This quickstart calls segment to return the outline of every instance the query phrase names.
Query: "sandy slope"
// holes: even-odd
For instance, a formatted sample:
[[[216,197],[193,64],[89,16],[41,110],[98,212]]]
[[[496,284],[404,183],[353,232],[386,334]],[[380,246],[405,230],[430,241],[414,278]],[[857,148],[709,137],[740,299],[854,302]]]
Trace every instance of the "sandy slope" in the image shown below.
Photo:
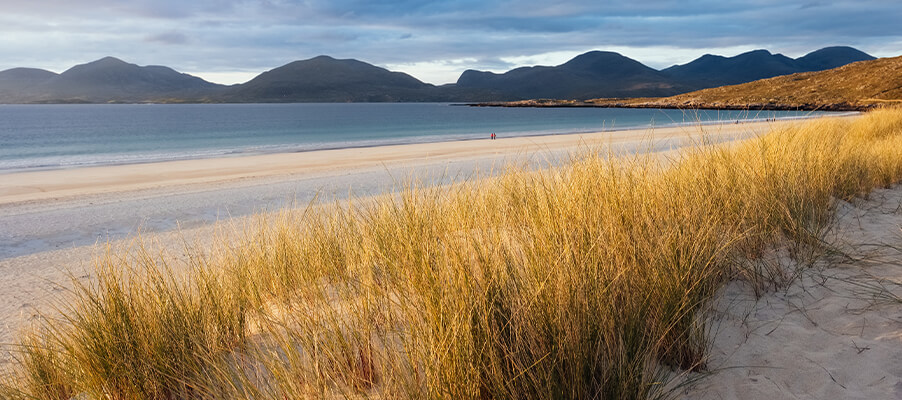
[[[837,230],[830,241],[852,258],[838,257],[802,272],[801,277],[786,287],[756,300],[746,284],[734,283],[725,288],[720,295],[712,323],[716,333],[709,362],[713,375],[691,386],[683,396],[690,399],[902,399],[902,229],[902,185],[890,190],[878,190],[867,199],[839,205]]]

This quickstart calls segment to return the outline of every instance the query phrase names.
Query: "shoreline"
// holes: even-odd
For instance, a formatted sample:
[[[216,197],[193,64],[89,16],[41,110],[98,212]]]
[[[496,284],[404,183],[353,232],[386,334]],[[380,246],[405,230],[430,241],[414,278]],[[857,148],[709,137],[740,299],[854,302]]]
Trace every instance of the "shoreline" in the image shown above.
[[[448,141],[346,147],[331,149],[265,153],[256,153],[163,161],[31,170],[12,172],[0,172],[0,206],[92,194],[139,190],[167,186],[224,182],[242,179],[334,171],[343,168],[377,167],[386,163],[450,159],[461,159],[540,151],[550,149],[575,148],[582,144],[613,144],[646,139],[652,140],[677,136],[687,136],[684,131],[696,128],[720,127],[721,132],[705,132],[715,136],[730,135],[734,127],[744,129],[760,129],[762,124],[786,123],[820,117],[850,117],[858,114],[840,114],[781,118],[763,121],[759,119],[735,122],[717,121],[589,132],[529,135],[498,138],[494,141],[487,139],[459,139]],[[154,169],[154,174],[148,174],[146,169]]]
[[[95,245],[126,240],[138,233],[147,236],[171,235],[178,231],[203,229],[248,216],[290,207],[370,196],[395,191],[406,182],[414,180],[423,185],[443,185],[467,179],[480,179],[502,171],[505,165],[525,163],[540,169],[558,163],[574,153],[594,148],[608,148],[614,155],[642,152],[664,152],[695,143],[704,136],[707,140],[730,141],[764,133],[781,124],[793,124],[797,121],[779,121],[600,132],[589,134],[553,135],[378,147],[209,159],[29,172],[4,175],[0,182],[0,278],[10,282],[25,273],[34,275],[35,281],[60,274],[57,267],[88,263]]]
[[[399,146],[475,141],[485,140],[485,135],[465,134],[454,134],[447,136],[434,136],[430,135],[411,137],[398,141],[384,140],[386,141],[331,142],[319,145],[274,145],[269,149],[260,149],[248,148],[244,149],[230,148],[208,150],[184,154],[174,153],[169,155],[143,156],[130,160],[78,162],[66,165],[58,164],[45,164],[33,166],[0,168],[0,176],[31,172],[54,171],[100,167],[110,167],[212,159],[226,159],[239,157],[262,156],[277,154],[288,154],[338,150],[347,150]],[[503,133],[503,138],[524,138],[569,135],[587,135],[606,132],[615,132],[716,125],[722,124],[767,122],[801,120],[829,116],[842,116],[858,114],[853,112],[837,112],[815,115],[786,116],[773,118],[761,118],[756,116],[742,119],[715,119],[703,121],[673,122],[657,125],[652,124],[648,125],[593,129],[575,129],[567,131],[528,131]],[[520,102],[508,103],[479,103],[475,104],[457,103],[450,103],[449,106],[489,107],[533,107],[528,105],[515,105]],[[553,105],[544,103],[535,107],[588,107],[605,108],[591,105],[579,106]],[[699,109],[685,109],[686,113],[693,111],[697,114],[707,111],[723,111],[716,109]],[[661,109],[675,109],[670,106]],[[737,109],[729,111],[746,111]]]
[[[722,288],[712,301],[711,313],[705,314],[705,323],[713,328],[706,373],[678,376],[673,382],[682,386],[673,391],[674,398],[694,399],[779,397],[789,395],[813,395],[821,398],[880,397],[899,392],[898,345],[902,333],[897,305],[873,303],[860,294],[861,285],[896,283],[886,294],[899,298],[902,281],[893,261],[899,252],[886,250],[885,254],[868,253],[868,262],[824,263],[805,270],[789,286],[765,294],[760,300],[747,285],[735,281]],[[135,249],[147,242],[155,257],[157,249],[176,263],[194,254],[186,248],[205,249],[211,243],[246,231],[261,221],[253,217],[233,217],[185,230],[180,227],[135,237],[133,231],[124,238],[0,259],[0,279],[7,283],[0,295],[0,344],[0,369],[10,365],[12,345],[20,333],[44,315],[72,288],[72,281],[89,282],[95,278],[90,266],[107,244],[115,249]],[[834,244],[845,253],[858,254],[855,250],[896,233],[902,221],[898,206],[902,200],[902,186],[877,190],[866,199],[850,203],[840,202]],[[709,137],[737,140],[794,123],[790,120],[749,124],[724,124],[715,131],[711,129],[634,132],[618,139],[620,144],[630,143],[630,138],[642,141],[693,140],[704,130]],[[85,194],[73,198],[34,200],[56,210],[69,209],[74,216],[82,210],[72,204],[92,196],[118,202],[127,196],[168,198],[175,195],[150,190]],[[444,157],[473,161],[502,156],[523,156],[523,150],[510,141],[507,154],[498,148],[478,154],[460,154],[468,149],[442,149]],[[163,186],[173,194],[184,189],[209,190],[201,197],[211,202],[225,196],[215,185],[234,185],[235,181]],[[584,138],[568,138],[552,147],[547,143],[530,143],[544,152],[564,151],[592,144]],[[395,158],[395,162],[416,170],[430,164],[415,160]],[[247,179],[256,183],[252,192],[257,193],[276,174]],[[0,229],[6,212],[19,206],[0,203]],[[358,165],[346,174],[359,174],[367,167]],[[615,138],[600,136],[596,139],[611,145]],[[382,157],[400,157],[407,153],[401,152]],[[795,264],[787,264],[787,271],[793,271]],[[679,150],[676,145],[662,152]],[[291,180],[298,174],[279,178]]]
[[[610,108],[633,109],[666,109],[699,110],[742,111],[814,111],[837,112],[864,112],[876,108],[878,104],[860,105],[845,103],[815,104],[804,103],[794,104],[770,103],[735,104],[723,103],[677,102],[665,102],[657,98],[609,99],[604,98],[584,101],[578,100],[558,100],[550,99],[468,103],[463,104],[472,107],[543,108]]]
[[[126,240],[138,233],[147,236],[172,238],[177,231],[202,230],[247,216],[315,202],[324,203],[394,191],[407,180],[416,180],[425,185],[442,185],[465,179],[479,179],[501,171],[506,164],[526,163],[541,168],[566,159],[570,154],[596,147],[606,147],[616,154],[656,151],[663,152],[698,142],[702,136],[717,141],[729,141],[764,133],[779,125],[799,123],[794,120],[599,132],[587,134],[553,135],[391,146],[276,154],[28,172],[2,175],[0,187],[0,277],[9,283],[25,274],[32,276],[30,287],[48,277],[59,277],[59,268],[88,263],[96,245]]]
[[[760,297],[746,284],[736,280],[720,289],[705,320],[712,330],[707,372],[687,374],[685,385],[674,389],[674,398],[777,398],[792,396],[881,398],[902,392],[901,370],[897,364],[902,328],[898,305],[902,280],[895,261],[900,253],[898,230],[902,223],[902,186],[896,185],[891,188],[874,190],[868,197],[839,203],[836,210],[837,222],[829,243],[848,256],[812,265],[799,265],[782,250],[765,254],[766,261],[785,265],[788,275],[794,276],[785,287],[776,288]],[[8,285],[0,294],[0,343],[12,343],[18,330],[29,325],[39,312],[69,289],[69,278],[87,282],[94,278],[88,268],[104,246],[100,244],[40,252],[16,258],[0,259],[0,275]],[[185,257],[185,244],[203,245],[232,230],[239,231],[245,221],[255,222],[252,217],[230,219],[192,229],[177,229],[145,235],[141,239],[178,260]],[[755,133],[747,126],[728,124],[721,131],[707,133],[738,140]],[[693,139],[697,133],[684,131],[666,136],[647,133],[641,140]],[[860,289],[883,284],[883,296],[896,296],[887,302],[878,302]],[[132,236],[108,243],[115,247],[136,246]],[[547,151],[573,149],[571,141],[559,143],[562,147],[541,149]],[[417,169],[426,164],[401,159],[406,166]],[[778,129],[784,122],[759,124],[765,129]],[[866,246],[885,242],[885,247],[877,253]],[[460,159],[487,157],[453,153]],[[205,196],[214,201],[221,193],[214,190]],[[0,368],[10,357],[0,351]],[[114,192],[104,195],[109,198],[120,198],[124,193]],[[169,187],[175,192],[189,186]],[[73,200],[63,199],[60,203],[71,204]],[[4,206],[0,203],[0,223]],[[587,143],[581,139],[576,146]]]
[[[87,246],[126,238],[136,233],[151,234],[196,228],[239,217],[317,202],[321,203],[394,192],[406,182],[415,181],[424,186],[443,185],[467,179],[478,179],[496,174],[512,163],[540,169],[558,164],[573,154],[592,149],[604,149],[613,155],[669,151],[705,140],[709,142],[727,142],[765,133],[783,124],[795,124],[800,120],[788,120],[599,132],[586,134],[536,136],[418,144],[204,159],[28,172],[2,175],[0,182],[0,261],[51,251]]]

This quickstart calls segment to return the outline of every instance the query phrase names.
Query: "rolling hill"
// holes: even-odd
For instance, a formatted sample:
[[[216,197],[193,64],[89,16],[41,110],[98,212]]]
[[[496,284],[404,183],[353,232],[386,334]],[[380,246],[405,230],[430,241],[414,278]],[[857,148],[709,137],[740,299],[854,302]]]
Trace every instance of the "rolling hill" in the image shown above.
[[[14,68],[0,72],[0,99],[8,103],[17,103],[28,102],[31,98],[32,88],[38,87],[55,78],[58,74],[46,70],[31,68]]]
[[[828,47],[810,53],[794,60],[781,54],[772,54],[765,50],[755,50],[732,57],[725,57],[707,54],[687,64],[673,66],[660,71],[666,76],[693,86],[697,89],[737,84],[778,76],[802,72],[826,70],[853,62],[875,59],[871,56],[851,47]]]
[[[404,73],[394,72],[355,60],[339,60],[326,56],[320,56],[308,60],[296,61],[263,73],[246,83],[232,88],[222,95],[226,101],[291,102],[307,102],[314,101],[337,102],[362,102],[409,101],[429,89],[428,85]]]
[[[200,101],[214,94],[224,87],[191,75],[180,73],[168,67],[160,66],[140,66],[128,63],[113,57],[106,57],[96,61],[75,66],[59,75],[48,71],[21,68],[0,72],[0,99],[4,102],[53,103],[88,103],[157,101],[169,98],[179,99],[183,101]]]
[[[743,84],[711,88],[664,98],[648,99],[594,99],[587,103],[599,106],[704,108],[759,109],[854,110],[866,109],[881,104],[902,103],[902,56],[857,62],[825,71],[799,73],[760,80]]]
[[[844,46],[833,46],[824,48],[817,50],[795,60],[799,67],[804,70],[798,72],[819,71],[836,68],[853,62],[871,60],[876,59],[873,56],[850,47]]]

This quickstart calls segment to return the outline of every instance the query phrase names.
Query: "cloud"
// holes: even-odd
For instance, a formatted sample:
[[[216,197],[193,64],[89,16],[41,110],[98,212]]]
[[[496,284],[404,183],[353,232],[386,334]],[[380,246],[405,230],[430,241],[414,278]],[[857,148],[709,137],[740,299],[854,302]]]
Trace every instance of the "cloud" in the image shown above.
[[[182,45],[188,43],[188,38],[185,34],[178,32],[167,32],[148,36],[144,40],[148,42],[167,44],[172,45]]]
[[[226,75],[231,71],[264,71],[294,60],[326,54],[341,58],[355,58],[379,65],[402,69],[409,65],[411,74],[436,83],[451,82],[467,68],[499,70],[534,62],[557,62],[559,58],[594,49],[615,50],[656,67],[686,62],[704,53],[732,55],[747,49],[763,48],[796,56],[823,46],[845,44],[882,55],[898,55],[902,35],[897,26],[902,17],[902,4],[877,0],[794,1],[760,0],[739,3],[710,0],[670,1],[587,2],[574,0],[405,0],[383,1],[355,0],[82,0],[76,3],[68,0],[7,0],[0,18],[0,67],[33,66],[59,70],[109,54],[131,62],[166,65]]]

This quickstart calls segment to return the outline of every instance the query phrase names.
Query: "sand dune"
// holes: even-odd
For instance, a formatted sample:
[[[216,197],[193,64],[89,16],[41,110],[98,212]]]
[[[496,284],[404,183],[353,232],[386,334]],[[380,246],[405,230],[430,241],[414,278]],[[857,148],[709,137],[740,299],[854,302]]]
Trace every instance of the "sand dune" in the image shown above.
[[[747,286],[736,281],[724,288],[717,301],[715,316],[712,321],[715,332],[709,364],[712,375],[690,386],[682,395],[688,399],[902,399],[902,185],[893,189],[876,190],[868,199],[839,205],[837,230],[831,239],[835,246],[852,258],[830,257],[821,264],[802,271],[800,277],[788,286],[756,299]]]
[[[681,389],[683,398],[738,399],[773,398],[902,398],[902,302],[902,187],[875,192],[867,201],[841,205],[835,244],[854,258],[825,263],[803,271],[790,285],[756,299],[747,287],[737,282],[722,289],[712,319],[716,332],[708,365],[713,373]],[[355,149],[38,172],[4,175],[0,183],[0,222],[15,216],[50,213],[63,220],[44,222],[72,230],[87,203],[98,203],[99,210],[122,201],[126,210],[139,203],[159,208],[161,203],[140,203],[150,198],[169,198],[177,193],[194,192],[200,200],[216,205],[230,189],[245,188],[251,193],[263,187],[293,182],[313,187],[340,176],[358,176],[365,180],[375,179],[374,171],[392,171],[388,166],[418,170],[446,168],[449,163],[459,166],[490,165],[542,152],[561,155],[587,145],[613,144],[627,150],[647,147],[647,139],[670,148],[699,137],[697,128],[669,128],[650,131],[607,132],[585,135],[552,136]],[[18,331],[41,310],[47,311],[48,299],[65,291],[68,272],[78,279],[91,279],[86,269],[99,248],[92,245],[50,249],[39,243],[30,254],[0,259],[0,281],[5,282],[0,297],[0,343],[10,343]],[[178,255],[183,241],[203,243],[228,224],[241,224],[244,220],[235,217],[217,225],[203,224],[182,231],[159,229],[146,237]],[[727,139],[763,133],[774,127],[772,123],[706,126],[706,133]],[[135,232],[126,229],[118,235],[95,236],[100,242],[113,239],[116,246],[129,245],[123,237]],[[164,214],[180,209],[178,204],[163,210]],[[78,233],[94,239],[96,232]],[[39,233],[28,240],[42,241]]]

